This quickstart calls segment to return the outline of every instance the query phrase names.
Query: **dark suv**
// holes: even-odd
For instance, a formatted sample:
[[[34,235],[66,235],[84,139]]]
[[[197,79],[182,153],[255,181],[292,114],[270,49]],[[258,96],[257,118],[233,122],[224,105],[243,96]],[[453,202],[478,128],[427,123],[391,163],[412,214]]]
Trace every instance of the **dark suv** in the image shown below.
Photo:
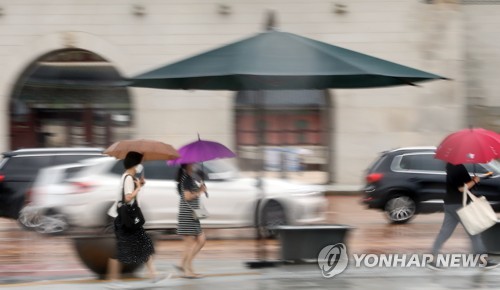
[[[406,223],[418,213],[431,213],[443,210],[443,199],[446,192],[446,181],[445,162],[434,158],[436,147],[414,147],[412,148],[400,148],[395,150],[384,152],[377,159],[366,171],[366,183],[364,191],[363,203],[370,208],[384,211],[391,222],[396,223]],[[476,174],[481,177],[491,172],[491,177],[482,179],[480,184],[473,188],[472,192],[486,197],[496,211],[500,211],[500,163],[495,160],[487,164],[464,164],[470,174]]]
[[[103,148],[38,148],[36,149],[21,149],[3,153],[3,158],[0,162],[0,217],[4,217],[17,219],[20,211],[24,205],[31,186],[39,170],[44,167],[69,163],[73,163],[83,159],[102,156]]]

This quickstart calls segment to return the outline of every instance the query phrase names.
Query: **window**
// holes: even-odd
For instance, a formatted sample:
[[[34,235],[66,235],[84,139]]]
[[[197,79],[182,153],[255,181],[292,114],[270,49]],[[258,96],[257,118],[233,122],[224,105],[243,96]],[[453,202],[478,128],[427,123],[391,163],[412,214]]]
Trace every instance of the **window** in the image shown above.
[[[417,154],[413,155],[403,155],[400,162],[400,168],[404,170],[409,170],[430,171],[445,171],[445,163],[441,160],[434,158],[434,154]]]
[[[203,163],[203,171],[204,179],[207,180],[215,181],[228,180],[234,178],[238,175],[238,168],[227,162],[220,160],[212,160]],[[198,176],[202,176],[200,172],[198,172]],[[201,171],[201,166],[198,167],[199,171]]]
[[[94,158],[102,156],[103,155],[97,154],[94,155],[90,154],[80,154],[76,153],[73,155],[56,155],[54,159],[53,164],[56,165],[72,163],[76,163],[82,160],[90,158]]]
[[[469,173],[471,173],[484,174],[489,172],[485,167],[479,164],[464,164],[464,165]]]
[[[147,161],[143,162],[145,178],[147,179],[164,180],[175,180],[176,174],[177,176],[178,167],[168,166],[165,160],[158,160],[154,161]],[[115,164],[111,170],[111,172],[118,175],[122,175],[124,173],[125,169],[123,165],[123,161],[120,161]]]
[[[86,167],[87,166],[78,166],[74,167],[70,167],[64,170],[64,175],[63,180],[69,179],[75,177],[80,171]]]
[[[309,122],[305,120],[297,120],[295,123],[296,131],[297,129],[297,141],[296,139],[297,144],[307,144],[307,140],[306,133],[309,128]]]
[[[17,156],[15,157],[11,157],[2,169],[3,171],[13,175],[29,176],[34,175],[38,172],[38,170],[44,167],[51,166],[52,156]]]
[[[145,179],[167,180],[174,180],[177,174],[178,168],[177,166],[168,166],[165,160],[157,160],[155,161],[147,161],[143,163],[144,167]]]
[[[117,175],[121,175],[123,174],[125,169],[122,160],[121,160],[117,162],[116,162],[114,166],[112,167],[111,172],[112,173]]]

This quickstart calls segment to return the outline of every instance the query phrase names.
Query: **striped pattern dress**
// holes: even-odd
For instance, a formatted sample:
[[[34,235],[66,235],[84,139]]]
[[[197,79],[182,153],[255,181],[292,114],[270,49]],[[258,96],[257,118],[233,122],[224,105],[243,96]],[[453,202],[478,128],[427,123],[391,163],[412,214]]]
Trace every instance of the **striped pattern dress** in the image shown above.
[[[191,191],[195,191],[199,189],[199,188],[194,179],[189,175],[184,173],[180,178],[180,182],[178,184],[178,191],[180,199],[179,205],[178,222],[177,234],[182,235],[197,236],[202,233],[200,221],[194,218],[193,212],[191,208],[195,209],[199,209],[199,198],[190,201],[186,201],[183,194],[185,190]]]

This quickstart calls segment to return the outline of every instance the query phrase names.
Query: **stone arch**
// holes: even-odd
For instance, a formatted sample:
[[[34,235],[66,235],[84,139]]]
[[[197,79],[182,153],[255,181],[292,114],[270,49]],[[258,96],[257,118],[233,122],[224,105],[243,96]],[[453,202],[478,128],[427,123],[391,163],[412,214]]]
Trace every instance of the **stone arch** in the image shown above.
[[[97,137],[92,135],[94,125],[91,121],[100,118],[99,115],[107,114],[109,118],[109,124],[115,123],[115,114],[106,111],[110,106],[109,102],[106,106],[99,102],[85,109],[77,107],[83,104],[64,104],[64,100],[59,100],[62,104],[48,104],[47,98],[41,108],[37,100],[29,99],[29,106],[22,102],[26,101],[26,89],[22,89],[25,81],[32,85],[34,79],[38,90],[35,90],[38,98],[41,91],[46,93],[48,87],[54,88],[49,94],[53,96],[62,95],[72,95],[76,93],[75,85],[82,84],[73,82],[68,75],[79,78],[83,75],[95,75],[95,72],[99,72],[98,77],[91,80],[99,82],[90,84],[105,87],[109,90],[110,83],[105,78],[101,81],[99,77],[113,75],[114,81],[121,81],[123,85],[111,84],[121,91],[120,94],[106,92],[106,97],[111,96],[122,95],[124,102],[131,105],[127,115],[131,117],[133,105],[129,91],[123,84],[122,69],[116,64],[121,64],[122,57],[120,55],[119,50],[101,39],[89,34],[78,32],[63,32],[49,35],[39,38],[30,45],[30,52],[19,51],[17,59],[21,60],[10,65],[12,74],[8,75],[10,79],[6,81],[9,92],[5,94],[4,110],[7,116],[6,125],[6,131],[10,137],[4,147],[28,147],[39,146],[40,142],[34,139],[33,135],[29,135],[29,127],[38,128],[40,115],[54,119],[52,115],[56,110],[59,115],[65,108],[67,119],[77,119],[80,114],[83,124],[90,121],[91,124],[83,129],[85,137],[83,142],[63,142],[59,145],[66,146],[90,145],[105,146],[113,140],[108,133],[108,128],[100,128],[101,133],[107,136],[97,143]],[[90,61],[86,60],[80,61],[71,60],[63,63],[58,58],[51,63],[50,59],[59,54],[68,54],[68,52],[77,52],[81,55],[94,55],[96,59]],[[17,122],[18,128],[25,127],[24,133],[25,137],[17,137],[22,139],[26,138],[27,143],[14,146],[13,121]],[[13,118],[16,113],[26,114],[26,110],[30,110],[27,117],[19,123]],[[38,77],[53,74],[55,83],[44,77],[41,81]],[[95,90],[91,93],[82,94],[84,88],[80,88],[79,95],[93,95],[100,90]],[[125,138],[130,135],[122,131],[118,135]],[[74,92],[61,94],[61,90],[69,91]],[[36,76],[36,71],[44,71]],[[89,73],[89,69],[93,70],[93,73]],[[34,104],[39,107],[34,109]],[[73,107],[73,112],[68,108]],[[6,102],[10,106],[5,106]]]
[[[90,51],[102,57],[111,63],[117,70],[120,74],[124,75],[127,62],[127,58],[118,47],[103,39],[95,35],[84,32],[76,31],[65,31],[44,35],[36,38],[31,42],[20,48],[9,59],[10,61],[4,64],[4,69],[10,73],[4,75],[5,79],[2,81],[7,85],[1,86],[6,90],[1,94],[6,96],[10,95],[12,91],[12,87],[29,65],[38,60],[41,56],[46,55],[53,51],[57,51],[63,49],[81,49]],[[8,100],[5,100],[4,104],[6,109],[8,106]]]

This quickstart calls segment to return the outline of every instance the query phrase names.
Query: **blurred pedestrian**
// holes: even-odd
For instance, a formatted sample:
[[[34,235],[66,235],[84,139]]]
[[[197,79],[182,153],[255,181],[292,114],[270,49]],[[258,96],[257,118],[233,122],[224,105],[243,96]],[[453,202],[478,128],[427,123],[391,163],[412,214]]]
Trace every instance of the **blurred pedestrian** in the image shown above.
[[[194,175],[194,164],[183,164],[179,169],[176,180],[178,183],[177,187],[180,199],[179,208],[177,233],[183,237],[184,245],[184,250],[182,259],[179,266],[176,266],[177,269],[183,272],[185,278],[198,278],[203,276],[193,271],[192,261],[202,248],[207,240],[203,231],[202,232],[200,221],[194,217],[193,209],[197,209],[200,208],[200,197],[202,193],[206,192],[206,187],[204,184],[198,185],[195,180]]]
[[[469,189],[480,183],[480,178],[476,176],[471,177],[463,164],[454,165],[450,163],[446,163],[446,194],[444,198],[444,219],[440,230],[432,247],[432,253],[435,259],[428,266],[433,269],[440,268],[436,263],[436,258],[445,242],[450,238],[456,227],[461,221],[456,211],[462,207],[462,203],[464,188],[465,185]],[[485,254],[486,250],[481,238],[481,234],[473,235],[467,233],[471,241],[473,253],[476,254]],[[488,260],[484,268],[493,268],[498,265]]]
[[[132,264],[136,265],[145,263],[149,273],[150,278],[156,282],[165,277],[158,275],[153,261],[154,247],[151,239],[142,226],[135,230],[124,229],[119,220],[115,218],[114,223],[114,227],[116,239],[116,256],[108,261],[108,278],[113,281],[118,280],[122,264]],[[123,162],[125,169],[121,179],[122,188],[125,202],[128,204],[138,202],[138,196],[141,189],[145,182],[144,178],[136,178],[137,170],[141,165],[143,155],[137,152],[130,151],[126,156]],[[123,195],[120,194],[120,201]],[[117,217],[117,213],[113,216]]]

